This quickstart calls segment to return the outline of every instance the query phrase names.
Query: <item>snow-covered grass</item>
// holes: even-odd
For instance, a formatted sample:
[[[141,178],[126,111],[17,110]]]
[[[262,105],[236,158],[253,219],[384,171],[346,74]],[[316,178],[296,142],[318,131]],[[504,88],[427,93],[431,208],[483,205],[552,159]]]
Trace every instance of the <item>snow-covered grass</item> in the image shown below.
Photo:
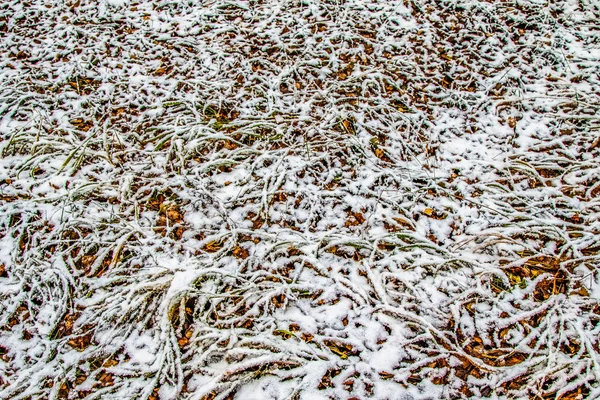
[[[278,399],[599,398],[600,380],[600,179],[600,32],[600,8],[595,1],[482,1],[275,0],[253,1],[4,0],[0,10],[0,399]]]

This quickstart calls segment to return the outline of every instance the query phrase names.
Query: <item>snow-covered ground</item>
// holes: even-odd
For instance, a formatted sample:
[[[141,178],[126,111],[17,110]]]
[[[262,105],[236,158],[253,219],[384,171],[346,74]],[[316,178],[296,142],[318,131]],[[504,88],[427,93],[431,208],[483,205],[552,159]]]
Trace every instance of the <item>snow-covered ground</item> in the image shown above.
[[[3,0],[0,9],[0,399],[312,399],[600,398],[600,115],[600,5],[596,0],[510,1],[253,0],[249,1]]]

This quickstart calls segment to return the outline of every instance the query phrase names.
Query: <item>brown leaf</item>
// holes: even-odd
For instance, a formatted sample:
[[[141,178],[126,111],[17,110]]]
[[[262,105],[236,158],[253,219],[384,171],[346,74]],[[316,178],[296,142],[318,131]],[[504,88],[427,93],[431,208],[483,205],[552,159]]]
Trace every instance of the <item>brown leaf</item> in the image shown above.
[[[83,374],[77,376],[75,380],[73,382],[75,386],[77,386],[81,384],[87,379],[87,375]]]
[[[392,251],[395,247],[396,249],[397,245],[392,243],[386,242],[379,242],[377,245],[378,249],[388,251]]]
[[[248,318],[244,320],[235,324],[236,327],[247,329],[251,329],[254,325],[254,320],[250,318]]]
[[[338,340],[324,340],[323,343],[326,346],[335,354],[339,356],[339,357],[343,359],[347,359],[349,355],[354,356],[358,355],[359,352],[351,345]]]
[[[407,229],[412,230],[414,231],[414,227],[412,225],[408,220],[401,218],[392,218],[393,221],[397,223],[401,227],[398,227],[395,225],[384,221],[384,225],[387,230],[391,232],[398,232],[402,230],[403,228]]]
[[[90,270],[92,265],[95,261],[97,257],[97,255],[93,254],[95,255],[86,255],[82,256],[81,261],[81,265],[86,273],[89,273]]]
[[[582,285],[580,284],[574,288],[569,294],[570,295],[575,295],[585,297],[589,297],[589,291]]]
[[[354,387],[355,380],[353,379],[349,379],[343,382],[344,387],[344,391],[345,390],[349,392],[352,392]]]
[[[246,249],[237,245],[233,248],[232,252],[233,256],[239,259],[245,259],[249,257],[249,251]]]
[[[363,224],[366,220],[362,213],[349,211],[351,212],[346,213],[348,214],[348,218],[346,220],[345,225],[346,227],[353,226],[357,226]]]
[[[332,377],[333,378],[341,373],[341,369],[336,368],[334,369],[329,369],[322,378],[320,384],[318,385],[318,389],[321,390],[334,387],[334,385],[332,381]]]
[[[581,386],[573,390],[563,394],[557,397],[556,400],[581,400],[585,398],[586,397],[583,393],[582,391],[582,387]]]
[[[355,134],[355,130],[354,121],[351,119],[345,119],[341,121],[341,126],[342,132],[344,132],[348,134],[353,135]],[[340,74],[344,77],[340,79],[344,79],[348,76],[343,72]]]
[[[224,242],[216,240],[214,241],[212,241],[205,245],[203,248],[206,252],[213,253],[218,251],[224,246]]]
[[[80,118],[78,118],[70,120],[70,123],[75,126],[80,130],[86,132],[90,130],[93,126],[93,122],[91,121],[84,120]]]
[[[89,347],[91,343],[93,337],[93,333],[89,331],[89,333],[67,340],[67,344],[78,351],[82,351]]]
[[[588,151],[590,151],[600,146],[600,135],[598,135],[594,141],[592,143],[588,149]]]
[[[160,398],[158,392],[159,394],[159,389],[158,387],[154,389],[152,393],[148,398],[148,400],[159,400]]]
[[[9,362],[8,349],[2,346],[0,346],[0,360],[1,360],[7,363]]]
[[[257,217],[253,222],[252,229],[257,229],[261,228],[264,223],[264,220],[259,217]]]
[[[296,323],[291,323],[289,326],[289,331],[294,332],[296,332],[300,330],[300,326]]]
[[[428,207],[423,210],[423,214],[424,214],[429,217],[438,220],[442,220],[446,218],[447,214],[444,213],[433,209]]]
[[[286,297],[284,294],[278,294],[280,295],[273,296],[271,299],[271,303],[277,308],[278,308],[282,307],[285,301]]]
[[[314,339],[314,335],[313,335],[309,333],[302,333],[301,337],[302,339],[303,340],[308,343],[312,342]]]
[[[61,385],[58,392],[58,397],[62,399],[67,399],[68,397],[69,392],[71,388],[71,385],[66,382],[65,382],[61,384]]]
[[[273,195],[273,201],[276,202],[284,202],[287,200],[288,196],[289,195],[284,192],[278,192]]]
[[[184,219],[184,215],[181,211],[178,206],[171,206],[173,207],[169,207],[166,211],[166,215],[169,220],[171,224],[178,223],[182,223]]]
[[[385,371],[381,371],[383,372],[379,372],[379,374],[381,377],[381,378],[386,380],[393,379],[395,375],[392,373],[387,372]]]
[[[113,358],[109,358],[105,360],[103,364],[103,367],[108,368],[118,365],[119,363],[120,362]]]
[[[109,373],[110,372],[102,371],[98,376],[98,381],[100,382],[93,386],[106,387],[113,386],[114,384],[113,374]]]
[[[59,339],[71,335],[72,333],[73,326],[75,322],[79,317],[82,313],[76,312],[71,314],[66,314],[60,322],[57,329],[56,334],[56,338]]]

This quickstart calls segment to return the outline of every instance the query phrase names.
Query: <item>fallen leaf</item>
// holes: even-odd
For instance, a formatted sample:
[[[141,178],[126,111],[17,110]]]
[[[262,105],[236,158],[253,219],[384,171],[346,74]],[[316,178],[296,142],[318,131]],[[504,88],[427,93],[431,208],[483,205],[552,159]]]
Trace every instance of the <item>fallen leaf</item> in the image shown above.
[[[379,375],[381,376],[381,378],[386,380],[393,379],[395,375],[391,373],[384,371],[380,372],[379,371]]]
[[[323,344],[329,348],[333,353],[337,355],[342,359],[347,359],[349,355],[354,356],[358,355],[358,351],[354,349],[352,345],[343,342],[338,340],[323,340]]]
[[[302,333],[301,337],[302,339],[303,340],[308,343],[312,342],[314,339],[314,335],[313,335],[309,333]]]
[[[237,245],[233,248],[232,252],[233,256],[239,259],[245,259],[249,257],[249,251],[246,249]]]
[[[203,249],[207,252],[212,253],[219,251],[224,245],[224,243],[223,242],[218,240],[214,240],[205,245]]]

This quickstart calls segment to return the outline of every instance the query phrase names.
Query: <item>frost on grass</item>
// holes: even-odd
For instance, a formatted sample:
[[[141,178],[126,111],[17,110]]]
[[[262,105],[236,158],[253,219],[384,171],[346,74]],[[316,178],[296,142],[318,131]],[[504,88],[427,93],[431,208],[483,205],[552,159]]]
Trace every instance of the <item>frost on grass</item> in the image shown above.
[[[180,2],[88,1],[64,2],[7,0],[0,7],[0,398],[22,399],[131,398],[166,399],[469,398],[597,398],[600,394],[598,279],[600,191],[598,118],[599,10],[593,2],[455,2],[301,1]]]

